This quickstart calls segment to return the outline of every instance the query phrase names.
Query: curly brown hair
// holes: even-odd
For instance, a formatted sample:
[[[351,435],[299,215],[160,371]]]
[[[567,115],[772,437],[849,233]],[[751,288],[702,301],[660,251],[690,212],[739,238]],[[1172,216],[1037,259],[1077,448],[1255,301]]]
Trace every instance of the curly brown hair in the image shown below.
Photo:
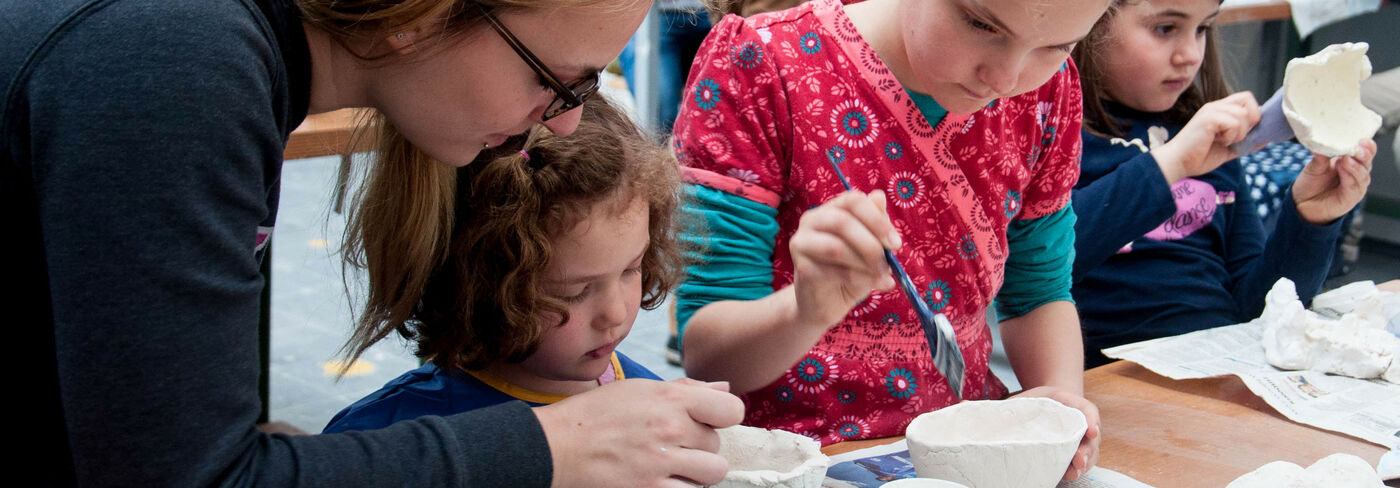
[[[395,330],[417,342],[417,356],[445,368],[479,369],[499,361],[520,362],[534,352],[546,327],[562,325],[569,319],[565,304],[545,291],[543,275],[554,254],[554,241],[586,217],[592,208],[620,196],[623,203],[646,199],[650,240],[641,264],[642,306],[648,309],[658,308],[680,279],[683,252],[677,236],[677,214],[681,197],[679,170],[673,156],[601,95],[587,100],[578,129],[568,136],[558,136],[539,125],[524,138],[524,153],[486,154],[457,172],[454,229],[444,262],[433,270],[424,286],[421,299],[407,321],[362,323],[347,348],[355,358],[373,343]],[[544,317],[559,317],[557,324],[546,323]],[[608,209],[621,214],[626,205]]]
[[[452,233],[458,180],[456,170],[429,157],[410,142],[381,113],[364,110],[359,119],[352,146],[372,149],[355,171],[363,182],[348,208],[348,223],[342,248],[345,281],[362,278],[353,274],[360,270],[367,285],[362,313],[345,351],[351,359],[413,317],[432,273],[446,261]],[[625,10],[638,8],[639,0],[296,0],[304,22],[322,31],[366,63],[407,63],[482,31],[484,12],[500,13],[509,11],[577,7]],[[407,56],[377,56],[377,43],[407,28],[422,29],[424,34],[415,43],[415,53]]]
[[[1109,31],[1113,20],[1123,6],[1134,4],[1142,0],[1114,0],[1107,11],[1097,22],[1086,37],[1076,45],[1071,55],[1080,75],[1083,94],[1083,129],[1101,137],[1125,137],[1125,127],[1109,113],[1107,107],[1108,97],[1100,53],[1111,39]],[[1191,85],[1164,115],[1164,120],[1170,124],[1184,125],[1205,104],[1229,95],[1230,91],[1217,45],[1216,29],[1212,25],[1205,33],[1206,45],[1201,67]]]

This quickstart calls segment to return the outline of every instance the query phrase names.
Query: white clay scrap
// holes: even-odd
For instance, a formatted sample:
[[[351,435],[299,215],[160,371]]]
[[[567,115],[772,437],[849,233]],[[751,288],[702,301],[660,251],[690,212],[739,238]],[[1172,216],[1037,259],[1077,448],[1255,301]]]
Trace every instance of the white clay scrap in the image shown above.
[[[1366,461],[1358,456],[1342,453],[1336,453],[1319,460],[1307,468],[1303,486],[1324,486],[1336,488],[1362,488],[1383,487],[1383,481],[1375,469]]]
[[[947,480],[978,488],[1053,487],[1064,474],[1087,428],[1087,423],[1082,412],[1046,398],[1014,398],[1000,401],[969,401],[917,416],[906,429],[911,460],[919,477]]]
[[[1337,453],[1321,459],[1305,469],[1293,463],[1282,461],[1271,462],[1249,473],[1244,474],[1227,485],[1226,488],[1313,488],[1317,487],[1340,488],[1383,488],[1383,481],[1375,470],[1364,460],[1351,454]]]
[[[1315,296],[1311,304],[1311,308],[1316,311],[1330,313],[1337,316],[1351,312],[1356,309],[1359,304],[1382,292],[1371,280],[1365,280],[1350,283]]]
[[[1266,296],[1266,305],[1261,317],[1264,327],[1262,341],[1268,362],[1278,368],[1288,370],[1310,370],[1365,379],[1380,378],[1400,384],[1400,339],[1387,330],[1386,317],[1372,311],[1382,308],[1375,301],[1388,297],[1389,292],[1377,292],[1353,305],[1333,304],[1339,308],[1352,310],[1341,315],[1340,319],[1328,319],[1303,308],[1292,281],[1282,277]],[[1354,288],[1344,293],[1354,293]]]
[[[715,488],[820,488],[830,461],[820,450],[820,445],[817,441],[802,435],[780,430],[770,430],[739,425],[716,430],[720,434],[721,446],[718,453],[728,461],[729,471],[721,482],[711,486]]]
[[[1331,45],[1310,56],[1290,60],[1285,71],[1283,111],[1298,140],[1311,151],[1333,157],[1355,154],[1360,140],[1372,138],[1381,125],[1381,116],[1363,106],[1360,97],[1360,83],[1371,75],[1371,64],[1366,55],[1368,43],[1344,43]]]
[[[1284,461],[1275,461],[1266,464],[1255,470],[1240,476],[1227,485],[1226,488],[1284,488],[1291,487],[1304,477],[1306,472],[1304,468],[1293,463]]]

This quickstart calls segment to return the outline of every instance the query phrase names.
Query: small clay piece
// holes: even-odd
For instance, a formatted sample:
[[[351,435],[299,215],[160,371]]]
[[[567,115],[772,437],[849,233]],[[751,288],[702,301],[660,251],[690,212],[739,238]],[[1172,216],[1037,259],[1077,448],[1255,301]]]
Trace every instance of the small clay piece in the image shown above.
[[[740,425],[717,430],[721,440],[719,454],[729,462],[729,471],[722,482],[711,486],[715,488],[820,488],[830,461],[820,450],[820,444],[811,438],[782,430],[770,430]]]

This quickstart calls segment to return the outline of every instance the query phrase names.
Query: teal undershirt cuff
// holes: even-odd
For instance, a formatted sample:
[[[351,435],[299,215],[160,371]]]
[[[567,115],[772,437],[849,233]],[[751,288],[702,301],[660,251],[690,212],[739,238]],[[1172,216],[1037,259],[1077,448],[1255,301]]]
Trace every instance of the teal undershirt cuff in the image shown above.
[[[1009,255],[1006,263],[1004,283],[995,300],[999,320],[1014,318],[1028,313],[1042,305],[1055,301],[1073,301],[1070,291],[1072,267],[1075,255],[1074,246],[1075,235],[1074,226],[1077,219],[1070,204],[1058,211],[1040,218],[1012,221],[1008,228]]]
[[[778,230],[776,209],[735,195],[696,184],[685,184],[686,199],[682,209],[685,221],[680,237],[688,246],[686,276],[676,292],[676,322],[680,338],[684,338],[684,328],[695,311],[710,303],[727,300],[754,300],[773,294],[772,256]]]
[[[686,184],[687,202],[683,207],[687,225],[680,236],[693,250],[687,253],[686,278],[676,293],[676,319],[680,338],[693,312],[710,303],[726,300],[756,300],[772,293],[772,256],[778,229],[776,209],[732,194],[695,184]],[[1046,303],[1062,300],[1073,301],[1070,292],[1075,216],[1067,205],[1056,213],[1035,219],[1014,221],[1007,227],[1010,253],[1006,266],[1005,281],[996,299],[998,315],[1003,319],[1021,316]],[[949,113],[930,96],[905,90],[932,127],[936,126]]]
[[[1071,273],[1074,255],[1074,224],[1077,218],[1067,204],[1060,212],[1035,219],[1014,221],[1007,227],[1010,252],[1006,266],[1005,281],[996,299],[998,315],[1002,319],[1021,316],[1046,303],[1062,300],[1073,301],[1070,293]],[[949,114],[932,96],[907,90],[906,92],[931,126],[935,126]]]

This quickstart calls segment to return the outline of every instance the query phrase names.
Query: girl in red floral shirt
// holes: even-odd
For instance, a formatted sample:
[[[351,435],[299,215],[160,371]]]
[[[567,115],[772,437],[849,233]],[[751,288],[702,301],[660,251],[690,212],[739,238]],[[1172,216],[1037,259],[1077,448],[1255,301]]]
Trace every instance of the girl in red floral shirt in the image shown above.
[[[703,247],[678,293],[677,313],[687,374],[698,378],[727,381],[747,402],[747,424],[804,433],[825,443],[901,434],[916,415],[960,401],[934,366],[919,322],[881,257],[884,248],[894,249],[929,308],[950,318],[966,363],[965,395],[970,399],[1002,398],[1008,391],[989,371],[986,360],[992,347],[985,311],[996,297],[1008,356],[1028,396],[1048,396],[1084,412],[1091,426],[1065,478],[1075,479],[1092,465],[1097,452],[1098,410],[1083,397],[1080,327],[1069,293],[1074,218],[1067,201],[1078,174],[1081,92],[1068,52],[1107,7],[1108,0],[1048,0],[1031,7],[1014,0],[873,0],[844,6],[837,0],[813,0],[793,9],[748,18],[728,17],[713,29],[691,71],[688,94],[675,125],[674,149],[683,166],[695,224],[689,239]],[[839,166],[856,190],[845,191],[832,166]]]

